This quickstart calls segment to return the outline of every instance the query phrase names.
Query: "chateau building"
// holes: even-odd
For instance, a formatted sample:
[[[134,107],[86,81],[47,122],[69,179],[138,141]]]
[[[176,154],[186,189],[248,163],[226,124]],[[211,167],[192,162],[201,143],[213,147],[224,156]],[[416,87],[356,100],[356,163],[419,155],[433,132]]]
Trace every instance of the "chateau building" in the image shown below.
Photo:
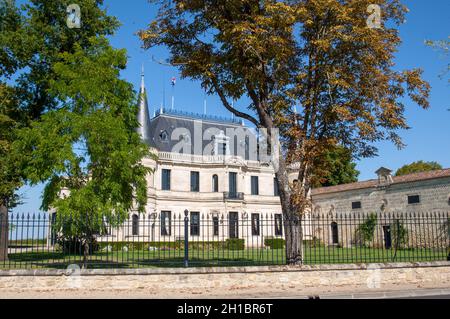
[[[137,236],[147,238],[151,241],[171,241],[183,236],[183,232],[179,230],[186,209],[189,213],[191,237],[207,237],[209,241],[217,241],[229,238],[244,238],[247,246],[253,242],[259,243],[263,234],[276,238],[283,236],[281,208],[274,171],[268,156],[261,156],[263,149],[255,131],[244,124],[241,120],[195,114],[171,109],[161,108],[150,118],[143,76],[142,74],[138,115],[140,125],[138,132],[142,138],[151,148],[158,160],[144,159],[144,163],[155,171],[148,176],[148,200],[145,214],[131,214],[130,229],[124,230],[122,236]]]
[[[130,222],[120,234],[125,240],[135,236],[150,241],[175,241],[183,238],[184,233],[180,228],[187,209],[190,224],[189,239],[205,238],[209,241],[219,241],[229,238],[243,238],[247,246],[260,242],[266,237],[283,238],[283,222],[274,169],[269,156],[263,156],[265,149],[254,129],[245,126],[243,121],[215,116],[209,116],[161,108],[150,117],[148,107],[143,74],[140,89],[138,118],[140,125],[138,132],[143,140],[150,146],[157,159],[144,158],[144,163],[155,170],[148,177],[148,200],[145,214],[130,214]],[[450,207],[450,169],[392,177],[390,169],[380,168],[377,172],[377,179],[312,190],[312,213],[335,215],[343,213],[422,212],[441,210],[446,212]],[[303,228],[304,239],[310,239],[315,236],[314,223],[307,214]],[[337,241],[339,229],[338,221],[333,221],[326,232]],[[296,175],[294,168],[289,176],[292,183]]]

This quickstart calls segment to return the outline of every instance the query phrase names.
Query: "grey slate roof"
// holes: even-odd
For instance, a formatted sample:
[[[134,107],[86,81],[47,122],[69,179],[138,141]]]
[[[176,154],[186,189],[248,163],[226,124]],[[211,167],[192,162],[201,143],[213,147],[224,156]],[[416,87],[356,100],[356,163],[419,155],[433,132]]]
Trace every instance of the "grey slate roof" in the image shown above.
[[[211,115],[204,115],[175,110],[161,108],[156,113],[154,117],[150,119],[145,86],[144,81],[144,73],[142,70],[138,104],[138,121],[140,126],[137,130],[143,140],[149,145],[162,152],[181,152],[198,155],[211,155],[213,148],[213,135],[220,135],[221,130],[224,135],[229,137],[230,155],[238,155],[245,156],[245,143],[250,145],[248,153],[250,159],[256,158],[256,145],[257,138],[253,131],[243,125],[243,121],[238,119],[232,119]],[[182,150],[182,146],[187,147]]]
[[[148,134],[150,138],[149,144],[162,152],[177,152],[177,144],[179,149],[184,142],[187,145],[191,145],[191,154],[200,155],[211,155],[210,151],[204,152],[207,146],[213,149],[212,136],[218,134],[222,131],[224,135],[234,139],[234,143],[230,143],[230,155],[238,155],[237,147],[238,143],[243,147],[245,142],[245,134],[250,139],[256,139],[256,137],[250,129],[244,126],[237,121],[228,120],[223,118],[213,117],[208,117],[191,113],[185,113],[165,109],[160,111],[151,119]],[[234,134],[240,132],[242,133],[236,138]],[[194,145],[194,140],[199,142],[197,146]]]

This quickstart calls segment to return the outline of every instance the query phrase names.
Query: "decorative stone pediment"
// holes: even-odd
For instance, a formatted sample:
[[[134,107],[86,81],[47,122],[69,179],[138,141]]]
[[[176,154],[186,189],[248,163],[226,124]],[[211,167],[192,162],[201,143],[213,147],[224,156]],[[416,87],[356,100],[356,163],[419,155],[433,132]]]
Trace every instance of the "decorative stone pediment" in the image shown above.
[[[393,178],[391,174],[393,172],[389,169],[384,167],[381,167],[375,172],[378,176],[378,187],[386,187],[393,183]]]
[[[226,164],[230,164],[242,166],[246,166],[247,165],[245,159],[244,161],[241,157],[235,156],[231,156],[226,159]]]

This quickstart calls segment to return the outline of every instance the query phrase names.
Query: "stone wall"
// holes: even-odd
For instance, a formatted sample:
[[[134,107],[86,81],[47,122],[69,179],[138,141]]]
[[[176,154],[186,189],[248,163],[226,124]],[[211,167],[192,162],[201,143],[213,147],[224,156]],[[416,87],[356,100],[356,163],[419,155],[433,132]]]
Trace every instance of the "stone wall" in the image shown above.
[[[369,188],[330,193],[319,194],[312,197],[313,203],[313,211],[317,212],[326,213],[331,211],[335,213],[351,213],[349,212],[364,213],[395,212],[411,213],[412,212],[437,212],[450,211],[450,176],[443,178],[422,181],[394,184],[384,188]],[[408,204],[408,195],[420,195],[420,203],[414,204]],[[362,206],[360,209],[352,209],[352,202],[360,201]]]
[[[103,291],[107,292],[129,290],[149,291],[149,295],[161,292],[168,294],[183,291],[189,292],[191,297],[196,293],[215,292],[229,292],[236,295],[239,291],[248,290],[258,291],[296,289],[300,292],[311,288],[328,290],[343,288],[383,289],[396,286],[444,288],[450,288],[450,262],[431,262],[429,263],[355,264],[345,265],[295,266],[241,267],[212,268],[162,269],[131,269],[79,270],[72,273],[62,270],[18,270],[0,271],[0,291],[7,291],[18,290],[26,292],[36,291],[37,292],[75,290]]]

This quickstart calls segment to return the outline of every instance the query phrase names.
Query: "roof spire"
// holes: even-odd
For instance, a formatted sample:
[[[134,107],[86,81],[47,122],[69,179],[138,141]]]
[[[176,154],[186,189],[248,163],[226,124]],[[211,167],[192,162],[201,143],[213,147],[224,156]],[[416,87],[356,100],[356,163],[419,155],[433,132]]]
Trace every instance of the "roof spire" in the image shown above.
[[[141,91],[144,91],[145,90],[144,75],[144,65],[142,62],[141,71]]]
[[[141,76],[141,84],[139,93],[138,104],[138,111],[137,118],[139,125],[137,129],[138,134],[140,135],[142,140],[147,143],[150,143],[149,128],[150,130],[150,120],[148,108],[147,98],[145,86],[144,81],[144,66],[142,63]]]

